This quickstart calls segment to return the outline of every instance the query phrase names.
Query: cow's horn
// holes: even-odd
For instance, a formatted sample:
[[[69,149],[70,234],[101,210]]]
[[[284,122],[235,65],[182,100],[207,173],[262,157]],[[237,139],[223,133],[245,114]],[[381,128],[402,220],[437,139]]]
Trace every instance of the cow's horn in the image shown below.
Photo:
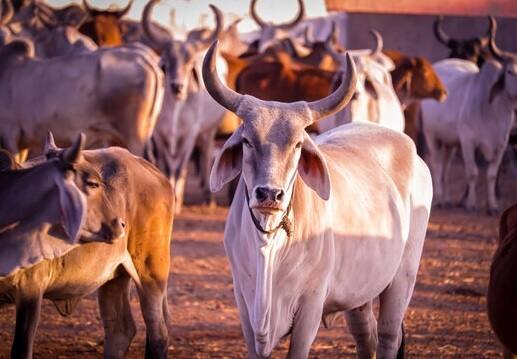
[[[250,3],[250,7],[249,11],[252,18],[261,28],[263,28],[267,26],[267,23],[260,18],[256,12],[256,6],[257,0],[252,0]]]
[[[434,30],[435,36],[438,40],[439,41],[446,46],[449,46],[449,42],[451,41],[451,38],[447,35],[443,29],[442,30],[441,24],[443,20],[443,16],[439,16],[435,19],[434,26]]]
[[[166,47],[170,43],[170,39],[164,39],[159,36],[154,32],[152,28],[152,24],[150,18],[153,8],[160,0],[150,0],[146,5],[143,11],[142,16],[142,26],[145,34],[157,47],[162,48]]]
[[[98,10],[94,9],[96,8],[91,7],[87,0],[83,0],[82,2],[83,6],[88,14],[90,14],[90,16],[94,16]]]
[[[14,8],[10,0],[2,0],[1,5],[2,3],[0,22],[0,26],[4,26],[7,25],[14,15]]]
[[[383,48],[383,41],[382,37],[378,31],[372,29],[368,31],[373,37],[375,41],[376,45],[374,51],[373,49],[371,55],[378,55],[382,52]]]
[[[202,73],[205,86],[207,90],[216,102],[230,111],[235,113],[243,96],[232,90],[222,83],[217,73],[216,64],[216,55],[218,44],[216,40],[210,47],[205,56],[203,62]]]
[[[77,139],[72,145],[71,147],[67,148],[63,151],[62,158],[64,161],[70,164],[74,164],[78,162],[81,158],[81,153],[84,148],[86,139],[86,135],[84,133],[80,133]]]
[[[323,118],[331,115],[339,111],[346,106],[354,94],[356,85],[356,68],[351,56],[347,52],[346,57],[346,73],[342,78],[340,85],[335,91],[328,96],[322,99],[308,103],[308,106],[312,114],[312,121],[315,122]]]
[[[489,16],[488,18],[489,22],[489,27],[485,36],[479,38],[483,45],[481,46],[487,46],[493,33],[495,33],[497,27],[497,23],[494,17],[493,16]]]
[[[290,29],[294,27],[300,23],[305,17],[305,8],[304,1],[302,0],[298,0],[299,8],[299,10],[297,16],[291,21],[287,23],[282,25],[283,28]]]
[[[45,139],[44,148],[44,155],[47,155],[49,152],[59,150],[59,149],[55,143],[54,137],[51,131],[48,131],[48,132]]]
[[[508,60],[517,60],[517,55],[500,49],[497,45],[495,41],[496,39],[497,25],[496,21],[494,17],[490,16],[489,18],[491,25],[491,31],[489,45],[490,50],[496,59],[504,62]]]
[[[223,30],[224,24],[224,18],[221,10],[214,5],[210,4],[209,6],[214,14],[216,24],[215,28],[210,35],[205,39],[198,40],[195,45],[197,49],[202,50],[206,49],[209,46],[215,41],[217,40]]]
[[[129,1],[126,6],[126,7],[119,10],[114,11],[110,11],[110,13],[111,13],[118,18],[121,18],[125,16],[130,10],[132,6],[134,0],[129,0]]]
[[[339,34],[337,25],[335,21],[332,21],[331,24],[331,29],[328,36],[326,41],[333,45],[333,46],[337,46],[339,43]]]

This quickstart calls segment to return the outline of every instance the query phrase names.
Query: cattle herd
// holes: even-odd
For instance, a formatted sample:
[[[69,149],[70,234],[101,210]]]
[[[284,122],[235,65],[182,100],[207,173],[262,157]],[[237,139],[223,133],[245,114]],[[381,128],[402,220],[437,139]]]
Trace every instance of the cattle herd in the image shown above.
[[[267,358],[283,337],[290,335],[289,358],[307,358],[321,322],[328,326],[335,314],[343,311],[359,357],[396,358],[404,357],[404,317],[414,289],[432,204],[439,206],[453,206],[448,180],[451,164],[460,149],[468,187],[461,204],[468,211],[482,211],[475,191],[480,169],[486,167],[487,212],[498,215],[498,175],[505,151],[511,152],[517,106],[517,55],[501,49],[496,44],[497,22],[491,17],[484,36],[468,40],[453,39],[442,29],[442,17],[435,19],[434,36],[451,50],[449,58],[436,63],[383,48],[382,34],[372,29],[373,49],[347,50],[339,40],[339,24],[329,19],[326,39],[315,39],[310,25],[304,25],[305,7],[301,0],[297,16],[290,23],[274,24],[256,14],[256,0],[251,0],[250,15],[260,28],[255,40],[247,43],[237,31],[238,21],[226,25],[223,12],[210,4],[216,27],[191,30],[181,39],[152,19],[157,0],[147,2],[140,21],[125,19],[133,0],[123,9],[100,10],[86,1],[56,9],[38,0],[0,0],[0,305],[16,305],[11,358],[31,358],[43,298],[52,301],[60,315],[69,315],[81,298],[97,290],[99,308],[105,332],[104,357],[125,357],[137,329],[128,303],[131,281],[135,284],[146,329],[146,358],[167,357],[169,316],[167,296],[173,217],[181,211],[190,159],[194,159],[205,202],[215,205],[213,193],[225,188],[231,199],[223,241],[232,271],[235,300],[250,358]],[[507,355],[517,354],[516,291],[507,291],[517,284],[517,206],[513,206],[501,215],[500,243],[492,266],[488,297],[488,317]],[[218,151],[216,145],[217,135],[228,138]],[[378,315],[374,314],[372,302],[379,299]],[[488,165],[480,164],[479,153]]]

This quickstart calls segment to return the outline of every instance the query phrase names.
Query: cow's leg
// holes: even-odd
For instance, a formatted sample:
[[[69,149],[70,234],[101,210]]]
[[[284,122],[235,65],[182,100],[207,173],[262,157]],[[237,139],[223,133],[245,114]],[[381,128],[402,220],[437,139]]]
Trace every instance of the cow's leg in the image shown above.
[[[372,303],[371,301],[366,304],[358,308],[345,312],[346,321],[350,332],[354,338],[357,350],[357,356],[360,358],[374,358],[375,356],[378,341],[377,332],[377,322],[374,315],[372,307]]]
[[[446,156],[444,145],[439,142],[433,138],[429,138],[427,141],[429,149],[430,155],[430,161],[434,186],[434,195],[435,203],[439,206],[441,206],[443,202],[443,193],[444,179],[443,175],[444,171],[444,164]]]
[[[450,193],[449,186],[447,186],[450,170],[455,156],[457,152],[458,146],[449,146],[445,148],[445,156],[444,154],[445,161],[443,175],[444,190],[443,194],[444,198],[444,205],[448,206],[452,205],[452,201],[450,197]]]
[[[466,200],[465,207],[467,211],[475,211],[477,203],[476,188],[477,179],[479,174],[479,170],[476,163],[475,158],[475,146],[468,141],[461,142],[461,147],[465,168],[466,176],[468,187],[467,196]]]
[[[498,204],[496,192],[496,187],[499,169],[501,163],[505,152],[505,147],[503,146],[501,147],[503,148],[496,152],[492,161],[490,161],[487,170],[487,190],[488,206],[488,210],[489,214],[494,215],[498,214]]]
[[[32,292],[19,292],[16,299],[16,321],[14,338],[11,353],[11,358],[16,359],[32,358],[34,339],[39,321],[43,292],[30,291]]]
[[[151,281],[142,283],[142,289],[139,293],[140,303],[144,320],[146,325],[146,342],[145,359],[156,358],[166,358],[168,349],[168,330],[165,315],[165,311],[164,300],[166,300],[166,285]]]
[[[290,345],[287,357],[289,359],[297,359],[308,358],[311,346],[316,337],[322,317],[323,304],[319,302],[303,302],[300,306],[294,319],[291,338]],[[321,295],[316,295],[317,298],[318,296],[325,297]]]
[[[203,191],[205,201],[209,204],[210,207],[215,207],[216,205],[215,198],[214,194],[210,191],[209,185],[210,175],[214,151],[215,143],[215,137],[216,129],[207,131],[200,134],[200,150],[201,178],[201,187]]]
[[[261,357],[256,353],[255,345],[255,339],[253,329],[249,318],[249,314],[243,297],[240,291],[237,286],[235,286],[234,293],[236,301],[237,306],[239,310],[240,321],[248,352],[248,358],[253,359],[257,359]]]
[[[176,180],[175,195],[176,199],[175,208],[175,213],[178,214],[180,213],[183,205],[184,195],[184,189],[186,185],[186,181],[188,168],[188,164],[191,156],[194,149],[196,138],[198,134],[197,130],[193,130],[191,134],[188,138],[186,138],[182,141],[180,153],[180,158],[177,170],[176,171]]]
[[[106,283],[99,289],[98,298],[101,316],[103,322],[105,333],[104,358],[124,358],[131,342],[136,332],[136,328],[131,311],[129,300],[130,277],[126,273]]]

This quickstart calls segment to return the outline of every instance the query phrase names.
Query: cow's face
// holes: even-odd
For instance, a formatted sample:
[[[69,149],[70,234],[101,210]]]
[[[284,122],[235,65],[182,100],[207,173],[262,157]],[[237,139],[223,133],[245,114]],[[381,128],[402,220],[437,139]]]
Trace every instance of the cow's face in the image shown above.
[[[430,97],[442,102],[447,98],[447,91],[444,85],[432,67],[431,63],[425,59],[420,57],[411,58],[411,68],[406,71],[410,72],[407,77],[410,78],[410,86],[409,93],[411,97],[420,99]]]
[[[448,46],[451,51],[448,58],[457,58],[467,60],[472,62],[478,64],[484,48],[488,45],[488,40],[483,38],[474,38],[476,39],[462,40],[455,40],[453,39],[449,41]]]
[[[122,171],[119,164],[114,160],[99,167],[91,159],[91,151],[79,151],[73,164],[64,159],[69,149],[61,149],[55,146],[52,138],[46,140],[45,153],[46,159],[59,161],[65,164],[65,168],[73,173],[74,183],[84,196],[87,210],[84,222],[80,234],[82,241],[100,241],[111,242],[123,237],[126,233],[125,226],[126,209],[125,202],[120,193],[120,188],[127,188],[126,177],[121,175]]]
[[[241,95],[224,86],[217,76],[215,68],[215,47],[215,43],[208,51],[203,64],[203,78],[208,91],[217,102],[236,114],[243,120],[243,124],[227,141],[215,161],[210,178],[211,191],[218,191],[225,184],[242,173],[249,207],[260,221],[263,228],[267,230],[274,228],[279,224],[290,202],[297,173],[309,188],[315,191],[322,199],[327,200],[330,195],[330,184],[327,165],[321,152],[305,131],[305,128],[321,118],[330,115],[343,108],[353,95],[356,80],[355,75],[355,67],[351,58],[347,57],[346,77],[334,93],[321,100],[310,102],[283,103],[270,101],[263,101],[248,95]]]
[[[161,65],[162,69],[165,73],[168,85],[173,96],[179,99],[186,99],[190,80],[193,72],[197,53],[196,48],[187,42],[179,41],[172,41],[164,49],[161,59]]]
[[[504,85],[507,92],[511,98],[514,106],[517,107],[517,61],[513,61],[508,63],[504,68],[505,73],[504,74]]]
[[[93,21],[94,35],[95,33],[94,39],[96,43],[100,46],[120,46],[123,42],[122,35],[118,18],[114,16],[109,13],[105,14],[101,14],[96,16]]]

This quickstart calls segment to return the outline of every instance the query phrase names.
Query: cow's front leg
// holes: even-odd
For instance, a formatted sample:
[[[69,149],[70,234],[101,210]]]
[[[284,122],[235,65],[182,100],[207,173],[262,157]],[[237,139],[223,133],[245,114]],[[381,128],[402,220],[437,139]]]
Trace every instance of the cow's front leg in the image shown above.
[[[491,160],[489,164],[487,170],[487,185],[488,207],[488,213],[495,216],[498,212],[498,204],[496,192],[496,187],[499,169],[501,163],[504,155],[505,150],[505,146],[501,146],[501,148],[497,150],[492,161]]]
[[[16,321],[14,338],[11,353],[11,358],[21,359],[28,358],[32,358],[34,340],[39,320],[42,298],[42,292],[38,292],[24,293],[22,292],[17,295],[16,304]]]
[[[371,301],[366,304],[358,308],[345,312],[347,324],[350,332],[354,338],[356,345],[357,356],[360,358],[374,358],[375,356],[378,341],[377,332],[377,323],[372,308],[372,303]]]
[[[475,147],[470,143],[466,141],[461,143],[461,148],[464,162],[467,181],[468,186],[468,190],[467,197],[465,205],[466,210],[471,212],[477,209],[476,185],[479,172],[475,159]]]
[[[293,325],[290,345],[287,357],[289,359],[300,359],[308,357],[312,343],[315,339],[321,321],[323,309],[323,304],[319,301],[311,301],[309,302],[303,302],[297,311]]]
[[[253,359],[257,359],[261,357],[256,353],[255,345],[255,338],[252,326],[249,317],[249,315],[244,299],[240,290],[236,285],[234,291],[234,292],[237,305],[239,312],[240,319],[242,330],[245,340],[248,352],[248,358]]]

